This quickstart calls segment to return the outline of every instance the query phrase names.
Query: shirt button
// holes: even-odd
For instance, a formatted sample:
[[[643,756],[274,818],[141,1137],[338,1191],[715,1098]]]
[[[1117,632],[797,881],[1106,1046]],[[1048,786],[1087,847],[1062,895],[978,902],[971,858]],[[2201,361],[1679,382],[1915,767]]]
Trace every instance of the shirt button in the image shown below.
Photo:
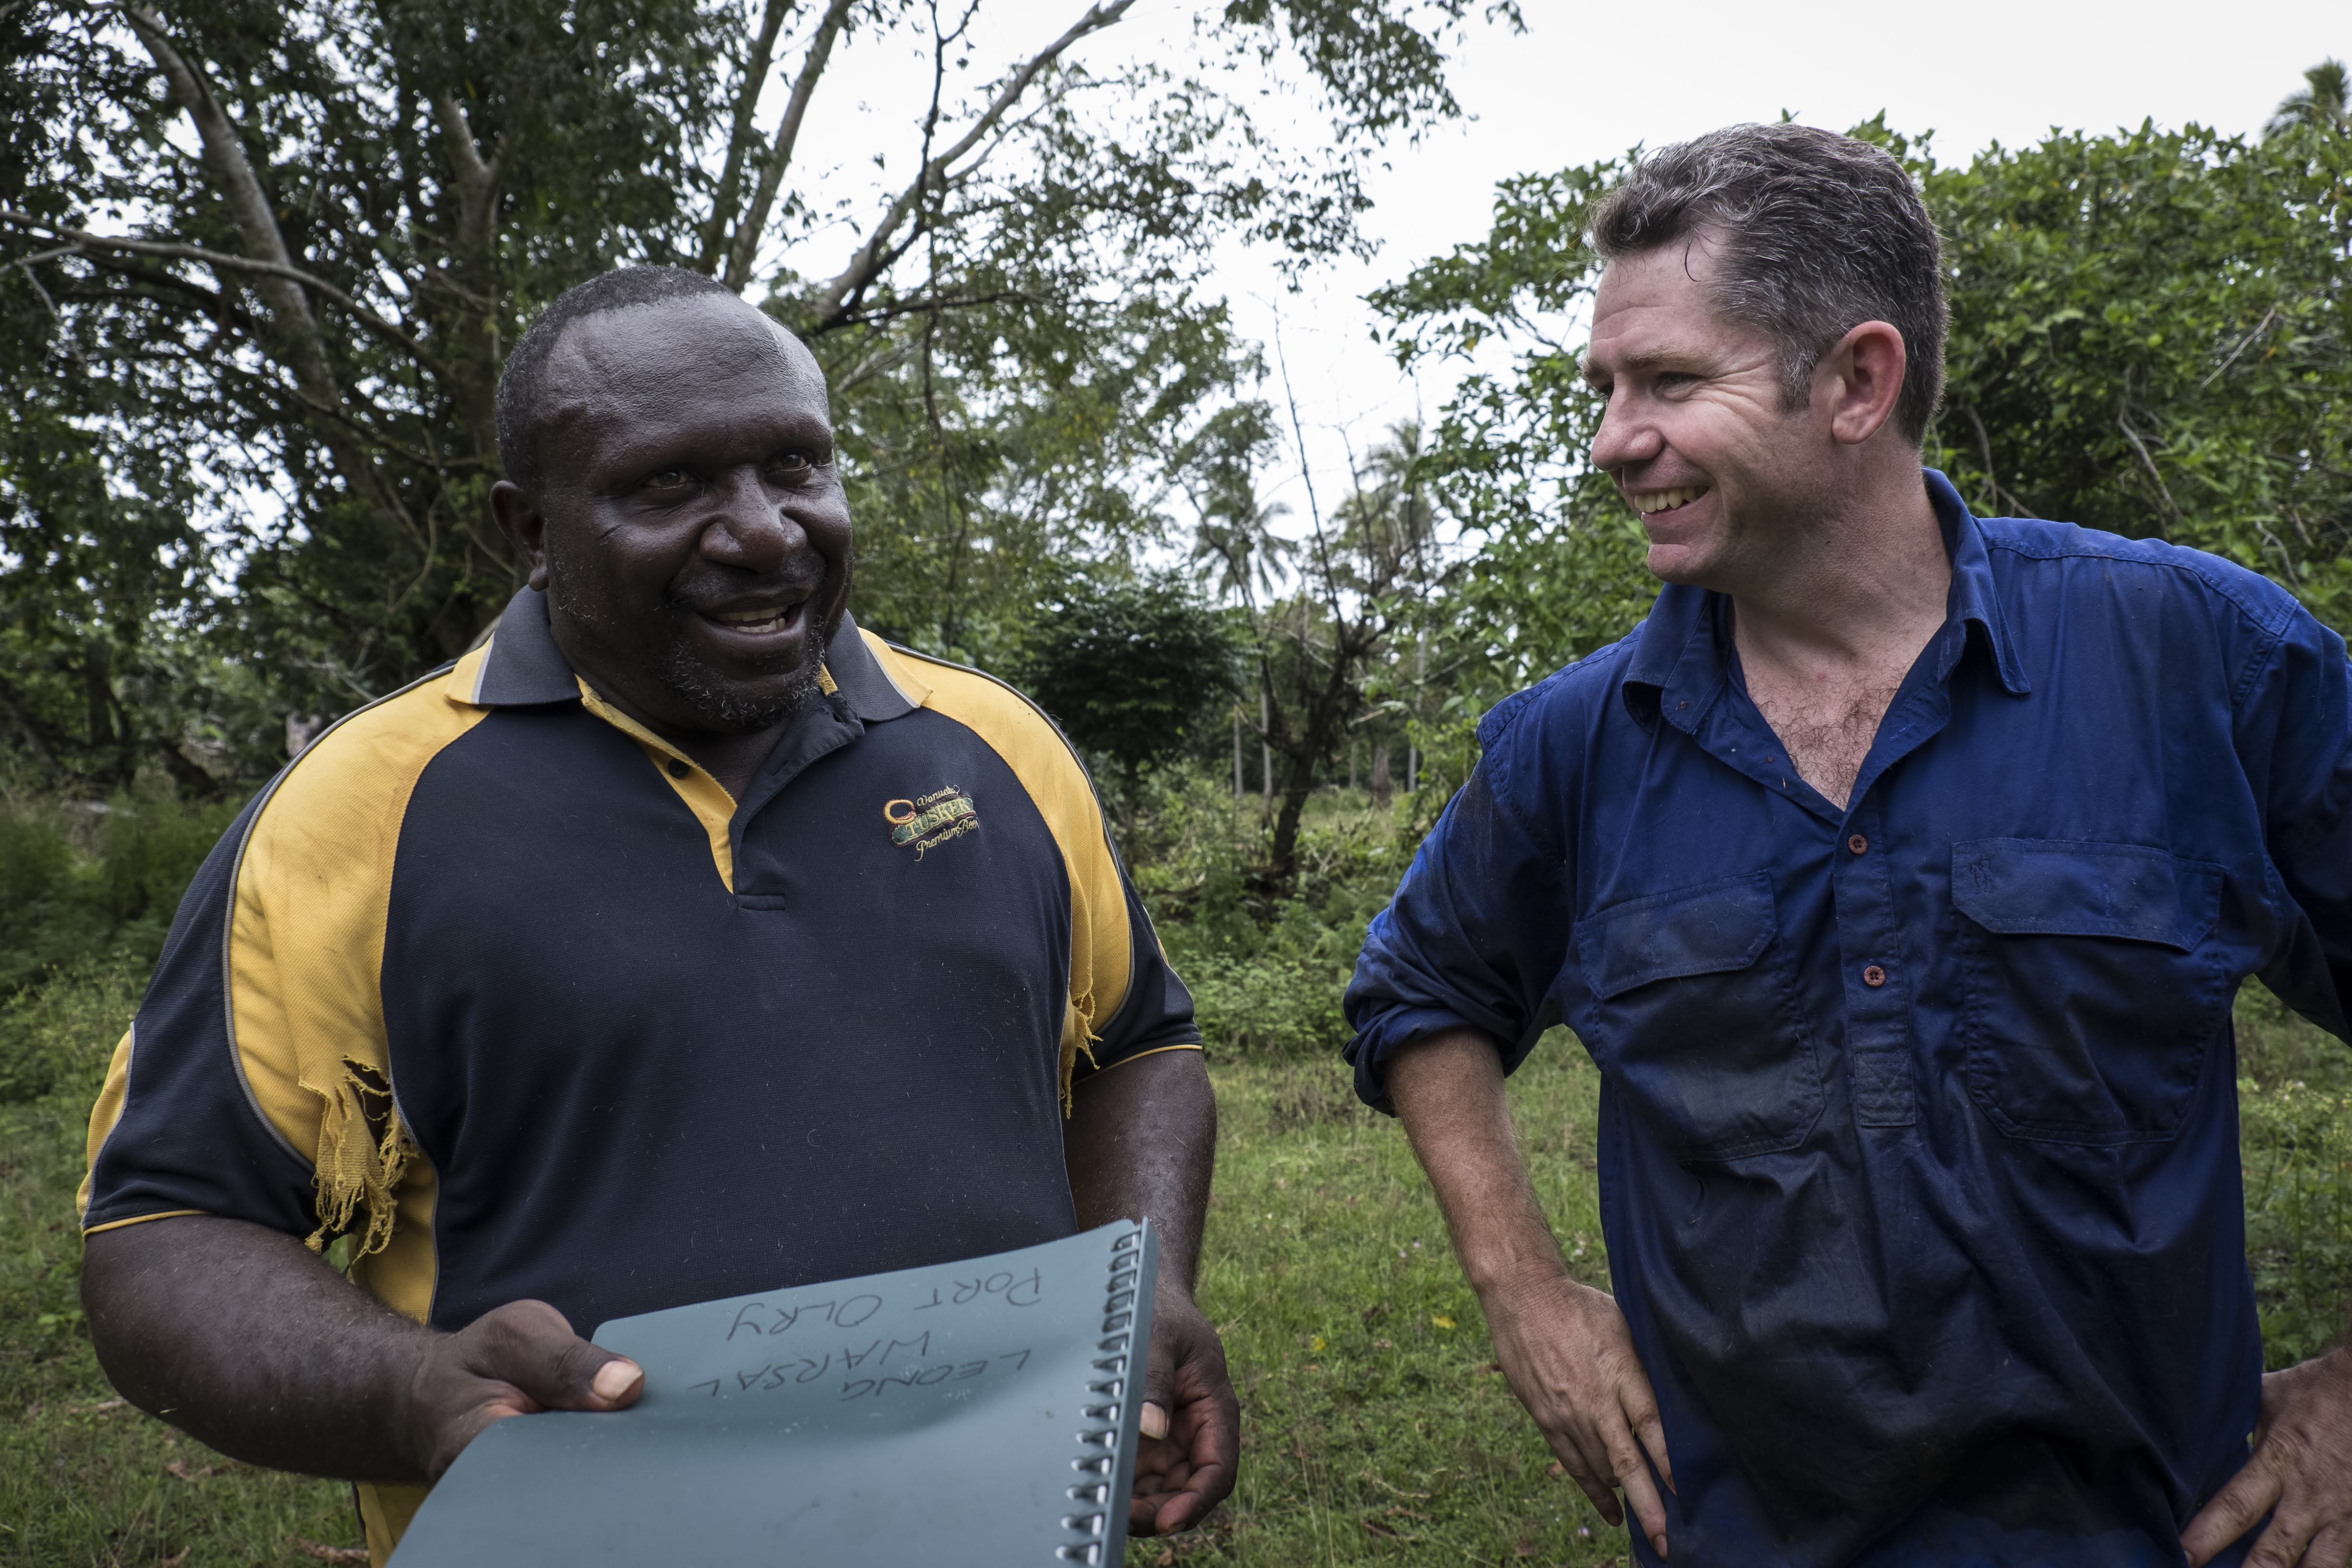
[[[1865,853],[1868,847],[1868,842],[1865,837],[1858,833],[1850,837],[1845,843],[1850,852],[1858,856]]]
[[[675,778],[683,779],[688,776],[691,770],[689,764],[683,761],[673,759],[667,764],[667,772]]]
[[[1874,988],[1881,986],[1885,984],[1886,977],[1885,971],[1880,966],[1874,964],[1864,967],[1862,976],[1865,984]]]

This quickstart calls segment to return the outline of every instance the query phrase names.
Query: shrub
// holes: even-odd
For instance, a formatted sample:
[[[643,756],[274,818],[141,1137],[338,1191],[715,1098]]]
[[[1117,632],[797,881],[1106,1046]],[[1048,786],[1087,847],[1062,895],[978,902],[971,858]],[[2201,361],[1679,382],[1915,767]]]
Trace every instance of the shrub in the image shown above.
[[[184,888],[238,808],[234,803],[187,805],[165,795],[152,794],[104,803],[0,802],[0,1000],[62,968],[121,958],[143,969],[156,958]]]
[[[17,995],[0,1014],[0,1103],[30,1100],[52,1093],[67,1093],[84,1100],[95,1098],[113,1049],[137,1011],[147,963],[119,957],[110,961],[79,963],[58,972]]]

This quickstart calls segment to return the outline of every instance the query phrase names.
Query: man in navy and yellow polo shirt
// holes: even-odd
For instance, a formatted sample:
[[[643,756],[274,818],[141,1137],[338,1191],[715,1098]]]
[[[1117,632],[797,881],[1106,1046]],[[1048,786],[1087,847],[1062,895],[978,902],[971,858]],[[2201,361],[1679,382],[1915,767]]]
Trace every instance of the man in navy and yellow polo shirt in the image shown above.
[[[1084,771],[1051,724],[1009,688],[861,634],[847,616],[850,533],[819,371],[803,345],[716,283],[664,268],[609,273],[558,300],[518,347],[500,386],[499,517],[533,568],[488,644],[335,726],[252,803],[198,875],[92,1119],[84,1295],[100,1359],[125,1395],[225,1451],[262,1464],[354,1479],[379,1564],[435,1477],[490,1421],[542,1408],[613,1409],[635,1400],[642,1374],[574,1334],[607,1319],[716,1297],[1019,1247],[1121,1215],[1150,1215],[1166,1237],[1132,1529],[1183,1529],[1232,1487],[1235,1406],[1215,1336],[1190,1300],[1215,1120],[1189,1004],[1118,865]],[[355,1289],[313,1254],[338,1236],[353,1238]]]

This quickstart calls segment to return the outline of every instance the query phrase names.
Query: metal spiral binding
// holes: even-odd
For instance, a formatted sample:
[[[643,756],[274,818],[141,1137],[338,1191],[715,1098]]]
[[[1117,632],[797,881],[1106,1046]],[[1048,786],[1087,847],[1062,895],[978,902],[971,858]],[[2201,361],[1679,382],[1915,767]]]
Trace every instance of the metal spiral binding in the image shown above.
[[[1106,1562],[1109,1503],[1115,1492],[1115,1468],[1129,1366],[1134,1351],[1132,1335],[1143,1232],[1139,1227],[1112,1243],[1111,1273],[1094,1372],[1099,1375],[1087,1383],[1087,1391],[1097,1402],[1082,1405],[1081,1413],[1090,1426],[1076,1434],[1077,1443],[1104,1452],[1073,1459],[1073,1469],[1097,1479],[1067,1488],[1066,1496],[1076,1503],[1095,1505],[1092,1512],[1073,1512],[1061,1519],[1064,1529],[1090,1538],[1056,1548],[1056,1560],[1097,1568]]]

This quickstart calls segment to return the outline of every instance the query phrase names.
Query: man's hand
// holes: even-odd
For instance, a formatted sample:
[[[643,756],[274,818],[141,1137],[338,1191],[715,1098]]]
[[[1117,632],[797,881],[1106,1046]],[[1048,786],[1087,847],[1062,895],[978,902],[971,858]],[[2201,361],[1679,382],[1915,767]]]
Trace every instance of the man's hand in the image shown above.
[[[1129,1533],[1137,1536],[1175,1533],[1200,1522],[1234,1488],[1238,1447],[1238,1405],[1218,1336],[1187,1293],[1172,1283],[1160,1286],[1154,1303],[1141,1420],[1142,1432],[1129,1510]]]
[[[1623,1523],[1618,1489],[1659,1557],[1668,1555],[1665,1512],[1643,1455],[1671,1489],[1668,1451],[1654,1394],[1614,1299],[1571,1279],[1536,1197],[1516,1142],[1496,1043],[1476,1030],[1463,1028],[1426,1037],[1387,1063],[1387,1085],[1417,1157],[1432,1181],[1469,1283],[1477,1290],[1506,1377],[1556,1454],[1609,1523]]]
[[[635,1363],[576,1337],[563,1315],[543,1301],[523,1300],[498,1308],[458,1332],[436,1336],[419,1361],[410,1386],[406,1423],[415,1449],[428,1479],[436,1482],[470,1442],[491,1424],[509,1416],[550,1410],[604,1412],[625,1408],[635,1403],[643,1388],[643,1373]]]
[[[1078,1224],[1087,1229],[1114,1219],[1148,1217],[1159,1232],[1159,1272],[1141,1396],[1140,1442],[1129,1510],[1129,1532],[1139,1536],[1175,1532],[1198,1524],[1234,1487],[1238,1453],[1238,1407],[1218,1338],[1192,1297],[1215,1147],[1214,1099],[1199,1051],[1171,1049],[1117,1065],[1080,1083],[1065,1134],[1065,1152]]]
[[[1674,1483],[1656,1401],[1613,1298],[1562,1276],[1516,1288],[1496,1287],[1482,1299],[1496,1353],[1509,1384],[1565,1468],[1612,1526],[1625,1522],[1616,1492],[1621,1489],[1642,1531],[1662,1557],[1667,1555],[1664,1510],[1650,1474],[1651,1464],[1671,1489]]]
[[[2352,1349],[2343,1348],[2264,1377],[2253,1451],[2243,1468],[2193,1519],[2181,1538],[2189,1563],[2198,1568],[2241,1537],[2268,1512],[2272,1519],[2245,1562],[2248,1568],[2343,1568],[2352,1557]]]

